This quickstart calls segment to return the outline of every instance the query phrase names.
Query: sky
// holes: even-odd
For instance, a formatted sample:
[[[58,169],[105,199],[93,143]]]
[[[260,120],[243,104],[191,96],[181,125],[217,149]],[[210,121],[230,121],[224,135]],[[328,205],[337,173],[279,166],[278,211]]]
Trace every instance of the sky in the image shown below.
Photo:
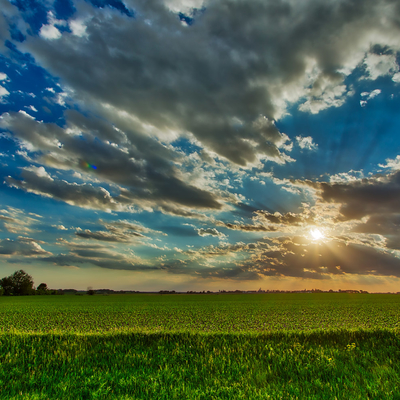
[[[21,268],[32,276],[36,285],[44,281],[50,288],[137,290],[141,291],[236,290],[361,289],[371,291],[400,291],[400,1],[393,0],[21,0],[0,0],[0,276],[6,276]]]

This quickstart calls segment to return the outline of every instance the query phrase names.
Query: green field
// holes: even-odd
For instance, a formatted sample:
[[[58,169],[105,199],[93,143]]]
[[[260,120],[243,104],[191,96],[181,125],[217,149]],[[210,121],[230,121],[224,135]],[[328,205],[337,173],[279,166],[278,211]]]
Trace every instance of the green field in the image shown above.
[[[54,296],[0,297],[0,399],[285,399],[400,399],[400,295],[322,293],[318,294],[154,295]]]

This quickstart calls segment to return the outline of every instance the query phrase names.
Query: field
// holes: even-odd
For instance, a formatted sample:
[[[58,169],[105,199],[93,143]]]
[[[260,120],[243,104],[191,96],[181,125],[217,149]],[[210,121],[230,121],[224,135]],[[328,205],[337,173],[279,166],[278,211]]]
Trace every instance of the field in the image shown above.
[[[56,296],[0,297],[0,399],[295,399],[400,399],[400,295],[324,293],[314,294],[162,295]]]

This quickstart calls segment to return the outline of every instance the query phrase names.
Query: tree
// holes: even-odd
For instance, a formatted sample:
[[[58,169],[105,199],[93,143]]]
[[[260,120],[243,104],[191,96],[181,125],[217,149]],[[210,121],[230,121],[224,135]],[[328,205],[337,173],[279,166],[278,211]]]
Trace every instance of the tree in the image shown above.
[[[14,295],[25,295],[32,294],[33,290],[33,278],[24,271],[20,270],[15,272],[14,273],[11,277],[14,287]]]
[[[0,285],[4,291],[4,295],[28,295],[34,293],[33,286],[33,281],[32,277],[22,270],[20,270],[15,272],[10,276],[4,278],[0,280]]]
[[[48,292],[48,288],[46,283],[42,283],[37,287],[36,291],[40,294],[46,294]]]
[[[90,295],[94,295],[96,293],[95,290],[94,291],[92,287],[88,287],[87,290],[87,294]]]
[[[3,294],[6,296],[13,295],[14,287],[13,282],[11,276],[7,277],[4,277],[4,278],[0,280],[0,286],[1,286],[3,290]]]

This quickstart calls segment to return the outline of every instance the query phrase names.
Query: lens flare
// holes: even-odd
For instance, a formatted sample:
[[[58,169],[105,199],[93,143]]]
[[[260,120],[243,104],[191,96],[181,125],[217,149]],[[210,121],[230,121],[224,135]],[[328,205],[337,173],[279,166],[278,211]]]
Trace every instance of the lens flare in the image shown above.
[[[310,232],[313,239],[316,240],[322,239],[324,236],[322,232],[318,229],[314,228],[316,229],[312,229]]]
[[[81,159],[79,163],[81,168],[88,169],[92,169],[96,170],[98,168],[95,165],[91,164],[86,161],[82,160]]]

